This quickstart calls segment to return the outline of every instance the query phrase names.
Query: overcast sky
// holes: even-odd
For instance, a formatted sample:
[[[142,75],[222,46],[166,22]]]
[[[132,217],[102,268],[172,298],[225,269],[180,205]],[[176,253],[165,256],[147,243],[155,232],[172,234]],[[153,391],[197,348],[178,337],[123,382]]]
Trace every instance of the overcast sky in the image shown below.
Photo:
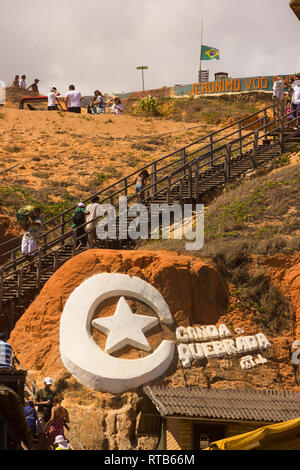
[[[104,93],[140,90],[142,86],[141,73],[135,66],[146,65],[150,68],[145,73],[145,89],[197,82],[197,75],[199,67],[201,28],[201,17],[205,18],[203,44],[218,48],[220,52],[220,60],[204,61],[202,68],[209,68],[211,81],[215,71],[228,72],[231,77],[242,77],[300,72],[300,22],[289,7],[289,0],[50,0],[0,0],[0,79],[10,84],[16,74],[26,74],[29,86],[35,77],[40,79],[40,91],[46,93],[54,85],[64,94],[71,82],[84,94],[90,94],[97,88]]]

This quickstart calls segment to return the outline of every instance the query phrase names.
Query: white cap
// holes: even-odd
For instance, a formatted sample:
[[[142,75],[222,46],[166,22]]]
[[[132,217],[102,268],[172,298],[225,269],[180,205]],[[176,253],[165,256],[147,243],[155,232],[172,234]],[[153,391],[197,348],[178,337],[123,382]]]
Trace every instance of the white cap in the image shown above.
[[[46,377],[44,380],[44,381],[47,385],[51,385],[53,382],[52,378],[50,377]]]
[[[82,202],[78,203],[78,207],[85,207],[84,203],[80,203]]]
[[[59,447],[66,449],[70,449],[70,445],[68,441],[61,435],[57,435],[54,442],[55,444],[59,444]]]

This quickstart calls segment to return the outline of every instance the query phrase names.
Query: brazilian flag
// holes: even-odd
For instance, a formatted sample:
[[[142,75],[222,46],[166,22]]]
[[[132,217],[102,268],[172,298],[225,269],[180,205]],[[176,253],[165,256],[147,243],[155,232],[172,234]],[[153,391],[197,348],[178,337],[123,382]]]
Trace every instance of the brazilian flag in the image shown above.
[[[220,54],[219,50],[213,47],[205,46],[202,45],[201,50],[201,60],[210,60],[214,59],[219,60],[220,58]]]

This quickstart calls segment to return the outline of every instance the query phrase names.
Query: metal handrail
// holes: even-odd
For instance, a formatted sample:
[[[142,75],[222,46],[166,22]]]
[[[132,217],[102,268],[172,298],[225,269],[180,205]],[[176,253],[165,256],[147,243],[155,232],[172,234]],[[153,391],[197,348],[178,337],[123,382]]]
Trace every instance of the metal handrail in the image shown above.
[[[174,171],[154,182],[146,188],[148,194],[143,202],[149,201],[159,194],[165,192],[169,202],[171,190],[179,183],[181,188],[184,181],[189,181],[190,194],[192,195],[193,191],[193,177],[196,177],[195,183],[197,189],[199,182],[199,170],[203,168],[209,168],[211,164],[215,164],[218,161],[223,160],[224,164],[215,174],[224,173],[225,182],[230,176],[231,157],[233,156],[233,147],[236,143],[240,143],[238,149],[252,147],[252,152],[249,153],[247,158],[251,158],[254,166],[256,163],[256,156],[263,152],[265,147],[259,149],[258,144],[260,140],[265,139],[270,136],[274,137],[274,143],[267,146],[270,148],[276,146],[280,143],[280,150],[284,149],[282,145],[290,136],[284,137],[283,132],[287,125],[286,118],[294,113],[289,113],[266,124],[251,132],[244,135],[195,158]],[[36,282],[36,288],[41,289],[41,276],[46,273],[55,271],[60,265],[59,258],[59,253],[63,251],[65,247],[72,247],[72,256],[75,254],[76,244],[80,238],[86,237],[86,234],[77,237],[76,231],[77,228],[65,233],[53,240],[47,242],[38,249],[38,259],[33,261],[28,266],[36,266],[36,272],[33,273],[29,280]],[[4,290],[9,290],[9,287],[4,287],[4,280],[8,280],[14,276],[17,276],[18,282],[18,289],[21,294],[22,286],[22,277],[24,269],[15,267],[25,261],[21,258],[8,265],[5,266],[0,269],[0,306],[1,306]],[[46,257],[53,256],[53,265],[42,266],[42,262]],[[127,202],[137,200],[137,195],[135,194],[128,197]],[[168,183],[154,192],[154,188],[167,181]],[[300,129],[291,133],[292,136],[300,134]],[[7,273],[8,268],[13,265],[16,269]],[[64,245],[57,247],[60,243],[67,241]],[[298,119],[294,118],[289,124],[291,124]],[[95,222],[103,217],[96,217]],[[92,220],[82,225],[83,228]],[[173,179],[181,172],[179,178]],[[153,189],[151,197],[149,191]],[[184,175],[186,170],[188,170],[188,174]],[[118,204],[113,204],[116,209]],[[279,138],[276,140],[279,131]]]
[[[206,140],[206,139],[210,139],[224,131],[233,127],[239,125],[253,117],[263,112],[264,113],[264,117],[244,127],[251,126],[260,120],[267,118],[267,110],[273,109],[273,114],[275,108],[273,104],[267,107],[229,125],[217,131],[215,131],[202,138],[195,141],[188,145],[177,150],[171,153],[161,157],[141,168],[121,179],[116,182],[92,195],[88,198],[82,201],[85,203],[91,200],[92,197],[98,196],[108,191],[114,187],[123,183],[127,180],[133,177],[143,170],[148,169],[154,164],[160,163],[162,161],[184,151],[184,152],[191,147],[200,143]],[[76,205],[69,208],[65,211],[46,221],[45,220],[44,226],[52,223],[58,219],[63,217],[76,209]],[[1,244],[0,245],[0,249],[8,245],[16,242],[20,240],[22,236],[17,236]],[[15,249],[12,249],[0,256],[3,257],[8,256]],[[219,142],[219,141],[212,142],[213,145]],[[207,147],[211,145],[211,143],[204,146]],[[238,132],[242,129],[240,129],[235,132]],[[226,136],[219,140],[226,138]]]
[[[190,162],[182,166],[170,175],[166,176],[159,180],[155,181],[152,185],[148,186],[148,190],[169,178],[172,179],[174,175],[185,169],[189,168],[196,160],[200,161],[205,159],[206,157],[222,150],[225,146],[224,145],[209,152],[202,156],[196,158]],[[264,130],[268,127],[272,125],[276,122],[281,120],[284,118],[280,118],[270,123],[267,123],[256,131],[252,131],[252,132],[235,140],[232,143],[245,139],[259,131]],[[53,246],[68,238],[72,232],[72,230],[66,234],[53,240],[46,243],[46,248],[51,242],[51,246]],[[14,267],[23,262],[25,258],[21,256],[20,258],[16,258],[13,262],[8,263],[3,266],[4,270]],[[108,196],[111,198],[123,192],[123,190],[120,190]],[[222,155],[213,160],[211,157],[210,164],[218,160],[225,155]],[[52,229],[47,233],[53,232],[62,226],[61,224]],[[165,187],[156,192],[159,194],[165,190]],[[201,168],[207,166],[207,163],[205,163],[198,168]],[[130,199],[131,200],[135,199],[137,195],[133,195]],[[165,166],[165,168],[172,166],[172,163]],[[249,142],[243,145],[243,146],[252,144]],[[264,138],[268,135],[265,131]],[[106,197],[102,202],[104,202],[108,198]],[[133,183],[126,188],[133,186]],[[208,148],[206,146],[202,148]],[[83,224],[83,228],[84,226],[87,224]],[[219,140],[224,140],[223,138]],[[274,132],[274,129],[271,131]]]

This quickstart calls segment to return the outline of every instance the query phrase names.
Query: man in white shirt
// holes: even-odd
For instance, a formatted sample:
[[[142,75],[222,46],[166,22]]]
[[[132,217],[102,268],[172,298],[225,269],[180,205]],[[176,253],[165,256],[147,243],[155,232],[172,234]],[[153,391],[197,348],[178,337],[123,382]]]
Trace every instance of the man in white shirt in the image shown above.
[[[284,95],[285,81],[281,78],[283,77],[276,77],[276,80],[274,81],[273,90],[273,100],[275,104],[275,117],[278,118],[284,114]]]
[[[56,97],[61,95],[58,93],[56,87],[52,87],[50,92],[48,95],[48,111],[56,110],[57,108],[56,101]]]
[[[77,91],[75,91],[75,86],[70,84],[69,88],[69,92],[66,94],[65,101],[66,106],[69,112],[80,113],[81,113],[81,93]]]
[[[294,130],[296,130],[299,128],[300,120],[300,75],[297,75],[296,78],[292,86],[293,90],[292,101],[292,107],[294,111],[294,118],[299,118],[295,121],[294,126]]]
[[[26,81],[26,76],[24,75],[23,74],[19,82],[19,86],[24,89],[26,89],[26,84],[25,79]]]
[[[93,248],[96,244],[97,240],[96,228],[98,221],[93,221],[97,216],[97,210],[99,206],[99,196],[95,196],[91,199],[91,203],[86,207],[86,210],[90,213],[87,215],[86,222],[87,222],[86,229],[89,234],[88,236],[89,244],[89,248]]]

